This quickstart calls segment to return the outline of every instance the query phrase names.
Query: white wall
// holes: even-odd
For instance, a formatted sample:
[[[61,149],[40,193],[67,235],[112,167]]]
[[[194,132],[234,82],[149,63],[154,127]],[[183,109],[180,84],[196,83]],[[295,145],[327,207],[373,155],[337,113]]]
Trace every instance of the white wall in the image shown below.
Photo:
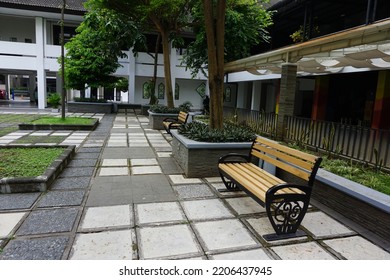
[[[17,42],[25,42],[25,39],[30,39],[35,44],[35,19],[33,18],[17,17],[13,17],[1,15],[0,18],[0,41],[11,41],[10,38],[13,37],[17,38]]]

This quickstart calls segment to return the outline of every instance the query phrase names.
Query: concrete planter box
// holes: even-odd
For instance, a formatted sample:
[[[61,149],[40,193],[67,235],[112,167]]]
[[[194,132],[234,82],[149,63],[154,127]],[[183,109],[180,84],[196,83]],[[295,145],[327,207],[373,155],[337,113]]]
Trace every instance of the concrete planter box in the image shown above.
[[[20,124],[18,125],[20,130],[76,130],[91,131],[95,129],[98,125],[99,123],[99,119],[94,119],[94,120],[93,124],[87,125],[81,125],[83,124],[78,125],[66,124],[67,125],[55,124],[50,124],[52,125],[46,124],[34,124],[26,123]]]
[[[316,206],[316,202],[320,203],[318,207],[320,208],[324,206],[349,219],[355,223],[369,230],[376,235],[390,242],[390,196],[377,191],[322,169],[319,169],[313,189],[312,198],[312,204]],[[278,170],[277,175],[286,181],[291,182],[302,183],[301,181],[286,173]]]
[[[9,193],[32,192],[45,192],[54,181],[68,164],[72,159],[75,155],[76,146],[63,146],[59,145],[54,147],[64,147],[65,149],[63,153],[50,165],[42,175],[35,177],[23,177],[17,178],[9,177],[0,179],[0,193],[4,194]],[[51,148],[47,146],[26,146],[22,148],[29,148],[40,147]],[[1,148],[4,149],[16,147],[20,148],[22,146],[14,146],[9,145]]]
[[[108,103],[88,102],[80,102],[68,101],[67,104],[67,108],[68,112],[83,113],[105,113],[109,114],[113,112],[114,108],[113,103]]]
[[[229,153],[235,153],[248,154],[251,146],[252,142],[231,143],[218,143],[198,142],[187,138],[181,135],[176,130],[172,130],[172,155],[184,171],[185,175],[190,178],[193,177],[199,178],[219,176],[218,167],[218,161],[220,157]]]
[[[149,119],[149,124],[152,129],[157,130],[164,130],[163,124],[163,120],[166,118],[177,118],[178,116],[178,114],[157,113],[152,112],[149,110],[148,109]]]

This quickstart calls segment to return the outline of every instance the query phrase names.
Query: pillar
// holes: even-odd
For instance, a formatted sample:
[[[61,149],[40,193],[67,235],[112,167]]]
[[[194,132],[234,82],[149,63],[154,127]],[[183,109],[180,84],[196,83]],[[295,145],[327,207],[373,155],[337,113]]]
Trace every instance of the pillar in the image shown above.
[[[277,134],[279,138],[283,137],[285,131],[284,122],[284,116],[293,116],[294,114],[295,97],[296,93],[297,77],[297,65],[290,63],[286,63],[282,65],[282,69],[280,87],[279,103],[278,108]]]
[[[135,85],[136,81],[135,77],[136,67],[135,58],[133,54],[133,50],[131,49],[129,52],[129,57],[128,55],[129,60],[128,79],[128,84],[129,82],[128,89],[128,103],[134,104],[135,102],[135,89],[136,89]]]
[[[260,107],[261,97],[262,94],[261,89],[262,83],[259,81],[255,81],[254,80],[252,89],[251,110],[258,111],[260,111]]]
[[[327,103],[328,99],[329,87],[329,83],[330,77],[328,76],[317,76],[315,79],[315,84],[314,95],[312,113],[312,117],[311,115],[312,120],[325,120],[326,118]]]
[[[36,44],[37,54],[36,58],[37,76],[38,101],[38,109],[45,109],[47,104],[46,73],[44,67],[44,57],[45,59],[44,50],[45,42],[44,37],[45,39],[44,32],[45,32],[44,25],[44,19],[38,16],[35,21],[36,37]]]
[[[385,70],[378,73],[378,79],[377,88],[374,105],[373,115],[371,127],[375,129],[390,129],[390,70]]]

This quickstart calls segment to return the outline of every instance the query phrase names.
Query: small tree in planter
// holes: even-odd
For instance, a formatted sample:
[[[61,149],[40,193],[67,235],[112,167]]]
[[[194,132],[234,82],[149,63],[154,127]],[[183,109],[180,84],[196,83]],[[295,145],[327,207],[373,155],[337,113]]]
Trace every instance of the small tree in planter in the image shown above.
[[[53,109],[54,110],[58,111],[59,110],[58,108],[61,104],[61,96],[57,93],[52,93],[48,95],[47,102]]]

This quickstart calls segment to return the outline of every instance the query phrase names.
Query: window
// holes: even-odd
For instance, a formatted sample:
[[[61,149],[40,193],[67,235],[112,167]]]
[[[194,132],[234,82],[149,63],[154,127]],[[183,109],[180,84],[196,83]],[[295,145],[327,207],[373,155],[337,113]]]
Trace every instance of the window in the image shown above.
[[[143,85],[143,91],[142,98],[145,99],[149,99],[150,97],[150,86],[149,82],[145,82]]]
[[[179,100],[179,96],[180,92],[179,94],[180,89],[178,84],[176,82],[175,87],[175,91],[174,96],[175,100]]]
[[[158,87],[158,99],[164,99],[165,91],[165,87],[163,83],[160,83]]]

